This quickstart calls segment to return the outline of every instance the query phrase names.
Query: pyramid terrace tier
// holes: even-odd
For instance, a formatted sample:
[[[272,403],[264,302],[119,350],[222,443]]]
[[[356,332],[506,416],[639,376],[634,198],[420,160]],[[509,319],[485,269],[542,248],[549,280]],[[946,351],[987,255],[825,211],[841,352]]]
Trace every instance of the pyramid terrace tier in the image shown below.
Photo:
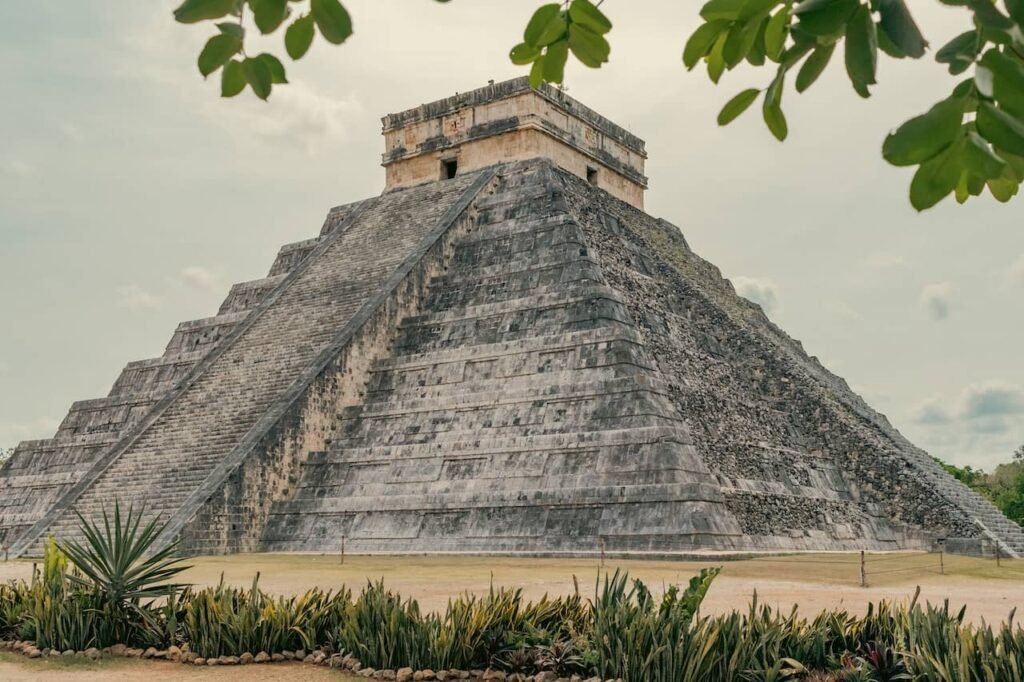
[[[959,551],[979,551],[995,543],[1009,555],[1024,552],[1024,533],[918,449],[731,286],[714,266],[694,254],[679,230],[542,159],[509,163],[391,192],[331,210],[318,238],[283,247],[266,279],[235,285],[217,316],[179,326],[164,358],[128,366],[109,398],[77,404],[56,442],[79,444],[25,446],[0,473],[0,491],[18,502],[0,509],[0,527],[19,528],[15,551],[36,552],[45,533],[76,537],[74,510],[94,514],[112,499],[144,500],[170,522],[160,546],[178,540],[182,551],[203,554],[259,550],[380,552],[621,553],[681,555],[692,551],[917,549],[944,539]]]

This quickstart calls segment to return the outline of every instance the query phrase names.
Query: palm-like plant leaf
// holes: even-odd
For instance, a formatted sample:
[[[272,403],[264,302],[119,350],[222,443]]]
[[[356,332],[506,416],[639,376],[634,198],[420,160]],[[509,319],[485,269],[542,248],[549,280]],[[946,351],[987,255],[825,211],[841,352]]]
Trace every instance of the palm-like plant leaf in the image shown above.
[[[94,587],[104,593],[112,603],[119,605],[145,598],[163,597],[184,587],[184,585],[167,582],[188,568],[176,554],[176,542],[151,554],[152,545],[167,525],[161,523],[159,517],[153,517],[144,523],[145,507],[137,511],[131,505],[123,515],[119,503],[115,501],[112,521],[105,507],[102,511],[100,522],[90,521],[77,513],[84,542],[70,541],[61,543],[61,548],[82,575],[68,575],[69,580],[80,586]]]

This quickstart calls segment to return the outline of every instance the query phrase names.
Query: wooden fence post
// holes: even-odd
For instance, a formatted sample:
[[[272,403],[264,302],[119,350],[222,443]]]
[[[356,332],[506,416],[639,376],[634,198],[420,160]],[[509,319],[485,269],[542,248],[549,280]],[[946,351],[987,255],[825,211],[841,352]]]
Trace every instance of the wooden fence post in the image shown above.
[[[342,534],[341,539],[340,565],[343,565],[345,560],[345,546],[346,536]]]
[[[940,570],[940,574],[944,575],[944,549],[940,545],[939,556]]]
[[[860,556],[860,573],[861,587],[867,587],[866,576],[866,572],[865,551],[861,549]]]

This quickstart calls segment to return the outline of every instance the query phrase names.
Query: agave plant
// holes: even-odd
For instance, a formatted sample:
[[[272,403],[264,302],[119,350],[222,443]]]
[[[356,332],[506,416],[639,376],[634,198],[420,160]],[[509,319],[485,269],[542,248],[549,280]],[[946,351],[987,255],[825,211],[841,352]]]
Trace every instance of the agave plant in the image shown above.
[[[132,505],[123,515],[119,502],[115,502],[112,519],[104,506],[99,522],[88,520],[78,513],[80,531],[86,542],[66,541],[59,546],[76,570],[67,576],[74,586],[96,590],[103,598],[105,605],[116,610],[138,605],[141,599],[152,599],[174,595],[185,585],[167,582],[188,568],[176,554],[176,543],[151,553],[155,541],[165,527],[156,516],[146,521],[144,507],[136,511]]]

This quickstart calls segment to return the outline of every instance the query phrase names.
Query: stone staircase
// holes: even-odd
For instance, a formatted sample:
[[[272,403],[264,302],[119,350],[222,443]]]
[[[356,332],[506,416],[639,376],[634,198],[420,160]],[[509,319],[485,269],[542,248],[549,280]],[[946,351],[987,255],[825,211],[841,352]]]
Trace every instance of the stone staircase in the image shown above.
[[[594,552],[606,549],[652,551],[671,543],[692,547],[728,545],[740,532],[722,508],[721,495],[689,443],[688,431],[666,401],[667,386],[658,378],[618,294],[606,286],[578,228],[566,214],[553,188],[550,166],[536,164],[504,177],[496,193],[475,203],[479,216],[474,232],[456,243],[449,272],[433,279],[424,310],[401,321],[391,355],[374,363],[363,402],[341,411],[329,450],[311,454],[293,496],[275,506],[262,543],[262,550],[337,549],[344,540],[352,551],[389,552],[427,551]]]
[[[180,325],[168,347],[180,352],[213,347],[134,428],[120,431],[120,437],[12,548],[12,553],[37,550],[44,531],[69,539],[77,536],[76,512],[93,517],[116,500],[146,504],[148,511],[171,519],[203,486],[232,451],[257,424],[277,398],[289,388],[352,316],[448,209],[479,178],[471,175],[450,182],[409,189],[332,211],[322,237],[285,249],[269,275],[273,281],[234,287],[217,318]],[[245,306],[258,301],[256,307],[247,312]]]
[[[73,404],[53,438],[20,442],[13,457],[0,469],[0,546],[10,546],[18,536],[44,516],[121,437],[148,414],[151,409],[191,372],[198,362],[215,348],[220,340],[229,334],[318,242],[320,237],[282,247],[267,277],[234,285],[216,316],[180,323],[160,357],[129,362],[114,383],[107,397],[78,401]]]

